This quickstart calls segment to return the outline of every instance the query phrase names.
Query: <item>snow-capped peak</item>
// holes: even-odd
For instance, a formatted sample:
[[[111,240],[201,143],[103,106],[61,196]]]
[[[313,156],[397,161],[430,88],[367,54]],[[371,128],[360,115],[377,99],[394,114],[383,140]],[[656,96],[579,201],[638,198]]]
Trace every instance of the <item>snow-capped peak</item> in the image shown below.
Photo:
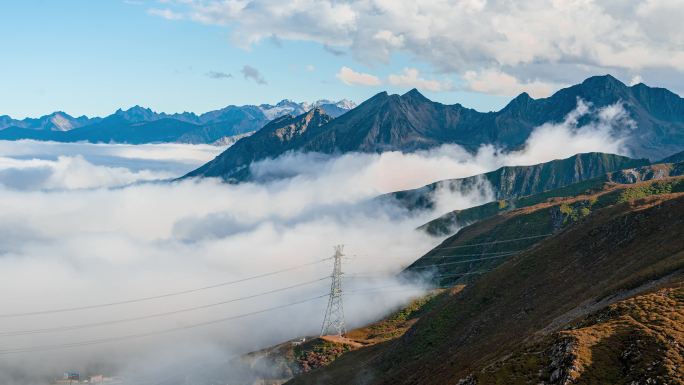
[[[327,111],[330,115],[338,116],[347,110],[353,109],[357,105],[353,102],[345,99],[336,102],[325,99],[318,100],[312,103],[308,102],[304,102],[298,103],[288,99],[283,99],[275,105],[265,104],[259,105],[258,107],[268,120],[272,120],[285,114],[298,115],[306,112],[316,107],[321,107],[325,109],[329,107]]]

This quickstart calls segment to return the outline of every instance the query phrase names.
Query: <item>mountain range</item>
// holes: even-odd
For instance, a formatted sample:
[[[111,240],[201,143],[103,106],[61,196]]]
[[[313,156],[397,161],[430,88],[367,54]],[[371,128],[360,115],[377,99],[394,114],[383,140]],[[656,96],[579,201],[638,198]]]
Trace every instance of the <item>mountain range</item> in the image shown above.
[[[5,115],[0,116],[0,140],[12,140],[27,139],[66,142],[86,141],[95,143],[102,142],[110,142],[135,144],[159,142],[208,143],[220,141],[224,138],[256,131],[272,120],[287,114],[300,115],[313,108],[319,108],[331,116],[336,117],[355,107],[354,103],[347,100],[336,102],[321,100],[314,103],[298,103],[288,100],[283,100],[275,105],[268,104],[236,106],[232,105],[219,110],[210,111],[199,115],[188,112],[170,114],[156,112],[138,105],[126,110],[119,109],[115,113],[103,118],[75,117],[60,111],[37,118],[29,118],[17,120]]]
[[[500,111],[482,113],[459,104],[447,105],[431,101],[415,89],[401,95],[390,95],[385,92],[375,95],[347,113],[320,126],[299,130],[293,135],[275,141],[268,139],[269,135],[253,136],[243,139],[244,145],[231,147],[211,162],[192,172],[188,176],[220,177],[228,181],[241,181],[250,177],[243,160],[251,156],[252,161],[276,157],[288,151],[315,152],[326,154],[353,152],[413,151],[433,148],[445,144],[457,144],[473,152],[483,145],[492,145],[504,149],[519,149],[534,129],[546,123],[561,123],[578,105],[580,99],[594,110],[618,104],[622,105],[633,123],[615,127],[616,134],[626,138],[625,144],[633,156],[640,158],[659,159],[684,149],[684,99],[666,89],[649,87],[643,84],[628,86],[610,75],[590,77],[580,84],[560,90],[548,98],[533,99],[526,92],[519,95]],[[280,122],[275,121],[263,128],[272,133],[295,122],[288,120]],[[299,126],[308,128],[307,113],[294,118]],[[596,121],[596,117],[588,115],[579,119],[579,126]],[[259,153],[253,156],[246,154],[246,149],[260,148]]]

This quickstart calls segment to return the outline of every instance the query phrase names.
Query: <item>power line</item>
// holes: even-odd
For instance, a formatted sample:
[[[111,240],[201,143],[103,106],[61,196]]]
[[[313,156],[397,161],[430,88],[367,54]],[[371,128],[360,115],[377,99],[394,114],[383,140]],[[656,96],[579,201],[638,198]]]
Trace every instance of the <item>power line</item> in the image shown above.
[[[408,270],[409,271],[417,269],[423,269],[442,266],[458,264],[466,263],[499,258],[509,256],[509,254],[505,254],[507,255],[500,255],[488,257],[473,259],[459,261],[439,264],[436,264],[421,266],[407,268]]]
[[[446,255],[426,256],[419,259],[428,259],[449,258],[467,257],[476,256],[498,255],[507,254],[514,254],[520,252],[524,250],[513,250],[509,251],[505,251],[486,253],[463,254]]]
[[[524,237],[512,239],[503,240],[481,243],[464,245],[452,246],[441,247],[437,247],[432,250],[445,249],[452,249],[469,247],[476,246],[481,246],[494,244],[512,242],[521,240],[532,239],[554,235],[551,233],[547,233],[549,234],[544,234],[533,236]]]
[[[282,305],[242,314],[212,320],[163,330],[113,337],[82,341],[70,343],[36,346],[10,349],[4,349],[0,350],[0,355],[23,353],[41,351],[87,346],[142,338],[146,337],[166,334],[210,325],[272,311],[313,301],[321,298],[328,297],[328,293],[325,294]]]
[[[479,253],[467,254],[449,255],[425,256],[418,259],[435,258],[439,258],[448,257],[455,256],[453,257],[464,256],[474,256],[491,255],[510,252],[512,251],[498,251],[500,252]],[[408,257],[392,256],[378,256],[376,257],[363,257],[363,259],[404,259]],[[522,251],[520,250],[515,250],[515,252]],[[436,248],[432,250],[436,250],[440,248]]]
[[[394,278],[398,278],[398,274],[401,272],[397,272],[399,273],[380,275],[381,274],[373,275],[364,275],[360,274],[350,275],[345,275],[344,279],[373,279]],[[485,270],[487,271],[472,272],[462,273],[456,275],[462,275],[479,274],[486,273],[492,270]],[[431,276],[428,278],[438,278],[452,276],[454,275],[452,274],[448,275]],[[435,265],[430,265],[433,266]]]
[[[0,355],[5,355],[25,353],[72,348],[138,339],[153,336],[173,333],[176,332],[215,324],[281,309],[317,300],[323,298],[328,297],[330,293],[320,295],[293,302],[286,304],[250,312],[203,322],[162,330],[143,333],[131,334],[122,336],[88,340],[70,343],[47,345],[43,345],[20,348],[4,349],[0,350]],[[372,289],[347,292],[347,295],[354,295],[385,291],[384,289],[391,287],[381,287]],[[439,286],[431,289],[445,289],[455,287],[453,286]],[[393,291],[402,291],[415,290],[415,288],[405,289]]]
[[[236,280],[223,282],[207,286],[168,293],[152,296],[136,298],[118,301],[76,307],[64,308],[26,312],[0,314],[0,318],[8,318],[39,315],[78,311],[99,308],[122,305],[159,299],[188,294],[192,293],[231,285],[244,282],[251,280],[275,275],[320,263],[332,259],[326,258],[320,260],[287,268],[240,279]]]
[[[493,270],[487,270],[483,271],[469,272],[457,274],[452,274],[433,276],[429,278],[436,279],[440,279],[447,278],[458,277],[466,275],[473,275],[484,274],[489,272]]]
[[[219,302],[192,307],[160,313],[151,314],[143,316],[92,323],[81,324],[59,327],[19,331],[5,332],[0,332],[0,337],[19,336],[25,335],[77,330],[88,328],[117,324],[156,318],[183,313],[209,308],[258,297],[308,285],[328,279],[330,277],[324,277],[318,279],[289,286],[260,293],[244,297],[236,298]]]
[[[373,292],[382,291],[387,288],[405,288],[405,289],[401,291],[410,291],[415,290],[421,288],[407,288],[406,289],[407,284],[402,285],[391,285],[365,289],[351,290],[346,291],[345,294],[360,294]],[[483,274],[493,270],[484,270],[486,271],[468,272],[464,273],[443,275],[435,276],[429,277],[433,279],[440,278],[449,278],[468,275]],[[437,289],[450,288],[455,286],[440,287],[432,287],[429,289]]]

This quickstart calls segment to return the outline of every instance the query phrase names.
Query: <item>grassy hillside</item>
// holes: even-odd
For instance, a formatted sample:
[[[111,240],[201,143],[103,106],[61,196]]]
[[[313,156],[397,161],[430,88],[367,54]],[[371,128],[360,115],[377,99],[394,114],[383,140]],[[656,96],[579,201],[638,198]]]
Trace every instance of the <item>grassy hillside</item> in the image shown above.
[[[629,184],[684,175],[684,163],[673,164],[669,163],[663,163],[633,168],[629,168],[605,174],[599,177],[572,184],[559,188],[532,195],[523,196],[518,198],[504,199],[478,206],[462,210],[456,210],[445,214],[427,223],[419,228],[433,235],[451,235],[459,228],[493,216],[497,214],[519,208],[527,207],[559,198],[573,197],[581,194],[587,195],[599,192],[615,184]]]
[[[500,384],[513,385],[534,383],[541,380],[550,384],[613,384],[617,385],[646,384],[684,384],[684,352],[680,343],[684,340],[684,284],[680,283],[639,295],[616,303],[575,321],[539,342],[522,347],[509,356],[468,377],[466,383]]]
[[[492,269],[517,253],[525,250],[541,241],[547,236],[558,232],[568,226],[582,221],[596,211],[616,204],[646,197],[677,192],[684,192],[684,178],[676,177],[661,180],[642,182],[631,185],[605,184],[596,184],[586,189],[587,194],[583,194],[573,197],[548,199],[548,193],[523,198],[528,207],[504,210],[499,214],[467,227],[447,239],[407,268],[405,273],[414,274],[428,274],[436,276],[435,282],[440,285],[471,281],[479,275]],[[584,190],[590,183],[582,181],[580,188],[571,186],[563,190]]]
[[[450,297],[425,315],[400,338],[346,354],[327,367],[312,371],[293,380],[293,384],[562,384],[570,378],[586,384],[684,384],[680,373],[684,364],[681,335],[684,325],[681,290],[684,265],[684,185],[681,177],[663,181],[616,187],[594,194],[507,213],[475,225],[454,241],[480,243],[499,229],[498,238],[554,230],[533,216],[557,210],[562,216],[550,220],[563,225],[551,236],[491,267],[490,271],[473,280],[457,295]]]

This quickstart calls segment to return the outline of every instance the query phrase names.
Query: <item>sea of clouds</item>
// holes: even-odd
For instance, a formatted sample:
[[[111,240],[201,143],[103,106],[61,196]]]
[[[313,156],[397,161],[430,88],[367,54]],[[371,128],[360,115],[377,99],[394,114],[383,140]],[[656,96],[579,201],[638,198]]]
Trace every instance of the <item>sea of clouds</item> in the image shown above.
[[[347,154],[338,157],[293,153],[252,165],[254,174],[268,181],[230,185],[211,179],[169,182],[216,156],[223,147],[171,144],[133,146],[112,144],[63,144],[28,141],[0,142],[0,290],[3,294],[0,315],[0,383],[39,385],[67,370],[121,375],[138,383],[175,383],[193,375],[215,371],[226,380],[226,362],[232,357],[293,338],[320,333],[326,297],[259,314],[198,327],[193,325],[288,304],[327,293],[332,261],[317,262],[332,255],[334,244],[346,245],[345,311],[349,328],[365,324],[391,311],[426,289],[422,284],[400,282],[392,276],[441,241],[414,229],[447,210],[462,209],[487,202],[493,197],[486,187],[463,195],[442,196],[435,212],[412,213],[372,199],[384,193],[421,186],[441,179],[471,176],[507,165],[533,164],[591,151],[627,154],[622,136],[615,134],[631,124],[620,104],[596,111],[582,102],[563,122],[545,124],[537,128],[523,147],[509,153],[487,145],[474,154],[452,145],[415,153]],[[14,316],[19,313],[85,306],[165,294],[244,278],[306,264],[310,265],[263,278],[160,299],[60,313]],[[120,320],[221,302],[304,283],[299,287],[236,302],[160,317],[54,332],[12,335],[6,333]],[[62,345],[137,335],[147,336],[67,348]],[[37,351],[15,354],[7,351],[24,348]],[[577,127],[582,118],[591,117],[589,125]],[[354,274],[374,276],[363,279],[351,279]]]

